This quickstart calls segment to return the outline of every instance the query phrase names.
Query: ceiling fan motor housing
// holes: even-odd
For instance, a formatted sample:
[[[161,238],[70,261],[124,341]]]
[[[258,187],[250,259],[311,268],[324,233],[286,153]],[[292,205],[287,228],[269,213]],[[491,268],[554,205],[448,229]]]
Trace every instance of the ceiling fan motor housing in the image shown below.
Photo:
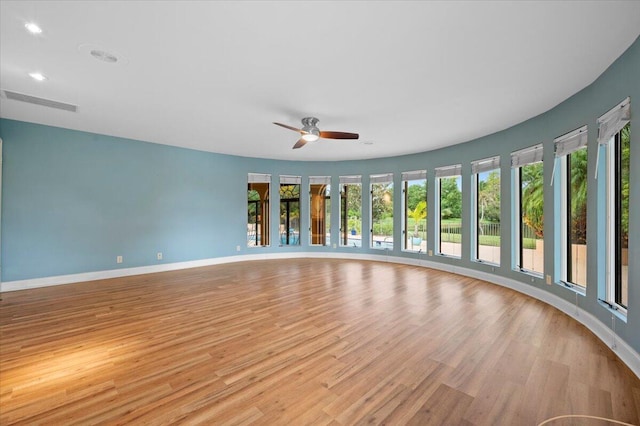
[[[308,134],[310,134],[315,135],[319,137],[320,133],[319,128],[318,130],[317,123],[320,121],[316,118],[314,117],[306,117],[302,119],[303,128],[301,129]]]

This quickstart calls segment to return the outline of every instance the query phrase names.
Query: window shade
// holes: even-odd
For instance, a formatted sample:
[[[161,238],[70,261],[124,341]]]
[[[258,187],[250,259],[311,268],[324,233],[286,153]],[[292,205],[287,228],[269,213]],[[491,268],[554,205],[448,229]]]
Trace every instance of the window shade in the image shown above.
[[[329,176],[310,176],[309,179],[309,184],[325,184],[327,185],[331,183],[331,177]]]
[[[462,164],[458,164],[456,165],[447,166],[436,168],[435,171],[435,176],[439,178],[442,177],[448,177],[461,175]]]
[[[496,156],[494,157],[488,158],[471,162],[472,174],[476,174],[500,168],[500,156]]]
[[[392,172],[387,174],[371,175],[370,178],[370,182],[371,184],[376,183],[386,183],[393,182],[393,176]]]
[[[582,148],[587,146],[588,134],[586,125],[569,133],[559,137],[554,140],[555,154],[556,158],[570,154]]]
[[[249,173],[248,176],[248,183],[270,183],[271,179],[271,175],[269,174]]]
[[[578,150],[587,146],[588,139],[587,126],[584,126],[580,128],[554,139],[554,154],[556,159],[570,154]],[[557,163],[557,161],[554,161],[553,166],[550,183],[551,186],[553,186]]]
[[[529,164],[540,162],[543,160],[543,144],[541,143],[528,148],[517,151],[511,153],[511,167],[514,168]]]
[[[416,180],[425,179],[427,178],[427,174],[426,170],[420,170],[416,171],[402,172],[402,180],[405,181]]]
[[[598,142],[599,146],[606,145],[616,133],[617,133],[631,120],[630,98],[628,97],[611,110],[606,113],[598,119]],[[595,177],[597,180],[600,154],[601,149],[598,149],[596,158]]]
[[[631,118],[630,102],[630,98],[628,97],[618,105],[598,119],[598,144],[605,144],[629,122]]]
[[[289,176],[283,175],[285,176],[280,176],[280,184],[284,184],[288,185],[293,184],[300,184],[301,182],[301,177],[299,176]]]
[[[361,176],[340,176],[339,180],[341,185],[342,184],[356,184],[361,183]]]

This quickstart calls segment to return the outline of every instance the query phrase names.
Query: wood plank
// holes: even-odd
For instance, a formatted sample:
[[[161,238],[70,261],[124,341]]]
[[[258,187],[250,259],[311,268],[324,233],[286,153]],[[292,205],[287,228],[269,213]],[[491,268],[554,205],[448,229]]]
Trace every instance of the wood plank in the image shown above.
[[[442,383],[431,396],[411,419],[407,424],[410,425],[433,425],[456,424],[461,424],[465,413],[470,405],[473,401],[473,397],[458,391]]]
[[[0,424],[253,424],[308,424],[331,425],[358,424],[532,424],[559,414],[587,414],[640,424],[640,381],[606,345],[573,319],[549,306],[508,289],[466,277],[419,267],[367,261],[328,259],[293,259],[245,262],[4,293],[0,308]]]

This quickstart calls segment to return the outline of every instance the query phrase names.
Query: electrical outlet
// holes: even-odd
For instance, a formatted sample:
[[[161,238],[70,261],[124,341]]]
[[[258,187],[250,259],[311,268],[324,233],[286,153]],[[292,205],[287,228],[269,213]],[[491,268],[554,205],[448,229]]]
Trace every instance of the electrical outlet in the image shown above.
[[[546,275],[546,282],[549,286],[550,285],[552,284],[552,280],[551,275]]]
[[[158,252],[157,255],[157,260],[162,260],[163,258],[163,254],[162,252]]]
[[[429,256],[433,256],[433,250],[429,250],[428,252]]]
[[[337,247],[337,246],[334,242],[333,247],[335,250]]]
[[[239,245],[236,246],[236,251],[239,252],[241,251],[241,246]]]
[[[116,262],[119,264],[123,263],[123,256],[119,255],[118,255],[116,259]]]

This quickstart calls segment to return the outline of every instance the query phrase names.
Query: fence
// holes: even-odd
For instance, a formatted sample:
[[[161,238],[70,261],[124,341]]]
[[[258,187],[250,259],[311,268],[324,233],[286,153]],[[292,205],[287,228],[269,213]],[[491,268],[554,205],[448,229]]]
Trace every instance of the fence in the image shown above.
[[[501,223],[494,223],[484,222],[479,224],[478,229],[478,236],[480,245],[496,246],[500,245]],[[461,242],[462,225],[461,222],[453,222],[449,223],[441,223],[441,242],[452,242],[457,243]],[[542,238],[536,236],[534,229],[525,224],[522,230],[523,244],[525,248],[530,248],[535,249],[536,245],[535,241]]]

